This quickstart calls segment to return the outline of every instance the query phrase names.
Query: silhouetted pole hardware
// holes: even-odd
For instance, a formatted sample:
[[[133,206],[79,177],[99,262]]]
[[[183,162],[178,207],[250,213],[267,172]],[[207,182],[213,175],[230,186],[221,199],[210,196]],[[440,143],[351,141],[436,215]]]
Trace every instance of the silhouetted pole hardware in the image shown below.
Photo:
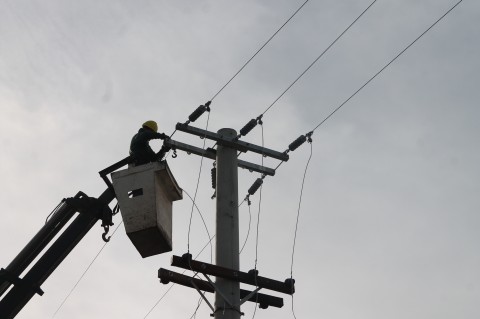
[[[294,279],[288,279],[283,282],[258,276],[257,270],[251,270],[247,273],[240,271],[239,249],[238,194],[238,167],[272,176],[276,170],[244,161],[238,160],[237,152],[252,152],[284,161],[289,159],[288,154],[238,140],[237,132],[229,128],[221,129],[216,133],[189,126],[188,124],[177,123],[176,130],[184,132],[215,141],[217,145],[217,150],[209,148],[205,150],[169,139],[164,140],[164,146],[176,150],[180,150],[215,160],[216,164],[212,177],[217,179],[212,183],[216,189],[216,265],[195,261],[189,253],[185,254],[181,257],[172,256],[172,266],[194,271],[202,274],[205,280],[189,277],[163,268],[159,269],[158,277],[161,283],[166,284],[172,282],[188,287],[196,289],[212,310],[212,315],[217,319],[239,319],[243,314],[240,306],[247,301],[259,303],[261,309],[265,309],[269,306],[278,307],[283,307],[283,298],[276,297],[258,293],[259,289],[268,289],[282,293],[294,294]],[[203,292],[215,293],[215,303],[212,305]],[[254,286],[254,291],[240,289],[240,283],[248,284]],[[210,276],[216,276],[216,282],[211,281]]]

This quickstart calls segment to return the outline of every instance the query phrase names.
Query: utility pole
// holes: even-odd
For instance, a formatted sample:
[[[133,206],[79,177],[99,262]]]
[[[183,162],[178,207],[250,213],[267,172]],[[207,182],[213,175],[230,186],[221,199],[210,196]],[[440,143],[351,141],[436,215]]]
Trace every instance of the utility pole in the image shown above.
[[[239,229],[238,206],[238,176],[237,153],[236,149],[223,145],[219,144],[217,150],[217,166],[216,211],[216,265],[238,271],[239,269]],[[240,319],[240,307],[238,304],[238,309],[232,309],[227,304],[223,298],[229,299],[230,303],[236,307],[236,301],[240,300],[240,283],[219,277],[215,281],[218,289],[215,294],[215,319]],[[221,129],[217,133],[226,138],[232,139],[236,137],[236,131],[232,129]]]
[[[188,276],[162,268],[157,272],[161,283],[166,284],[171,282],[196,289],[212,311],[212,316],[218,319],[240,319],[243,314],[240,308],[242,304],[248,301],[258,303],[260,309],[265,309],[270,306],[279,308],[283,306],[283,299],[275,296],[259,293],[259,289],[267,289],[291,295],[295,291],[293,279],[288,278],[283,282],[259,276],[255,269],[245,272],[240,271],[239,240],[238,191],[238,167],[261,173],[262,179],[258,178],[249,191],[250,195],[256,192],[251,190],[260,186],[264,176],[276,174],[274,169],[248,162],[239,160],[237,152],[252,152],[284,161],[289,159],[288,152],[279,152],[264,147],[241,141],[235,130],[228,128],[221,129],[216,133],[189,126],[189,122],[183,124],[179,122],[176,126],[176,130],[216,141],[217,150],[211,148],[203,149],[169,139],[164,141],[164,146],[175,150],[179,150],[216,160],[216,265],[193,260],[191,254],[187,253],[181,256],[173,256],[171,265],[196,272],[204,276],[207,280]],[[215,302],[213,306],[203,292],[215,293]],[[254,291],[240,289],[240,282],[255,287]],[[216,276],[215,284],[208,276]]]

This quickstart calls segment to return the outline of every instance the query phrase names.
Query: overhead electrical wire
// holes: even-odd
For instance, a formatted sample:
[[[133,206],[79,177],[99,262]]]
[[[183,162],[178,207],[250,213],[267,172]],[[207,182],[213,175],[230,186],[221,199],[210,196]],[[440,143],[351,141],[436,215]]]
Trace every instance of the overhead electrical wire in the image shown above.
[[[370,78],[358,89],[337,107],[327,116],[321,121],[309,132],[304,135],[302,135],[289,145],[289,148],[285,152],[293,151],[306,141],[317,129],[329,119],[341,108],[355,96],[370,83],[381,73],[386,69],[402,55],[421,38],[428,32],[438,23],[444,18],[464,0],[460,0],[457,2],[423,32],[409,44],[392,59],[383,67]],[[281,161],[274,170],[275,172],[285,161]],[[300,137],[304,139],[297,144],[295,143],[300,140]],[[294,144],[294,149],[290,148]]]
[[[305,135],[301,135],[303,141],[297,145],[294,145],[295,149],[306,141],[308,140],[311,146],[310,153],[303,176],[299,202],[298,206],[292,253],[291,262],[291,278],[293,278],[293,269],[295,249],[298,227],[302,197],[307,170],[313,153],[313,147],[311,141],[311,137],[315,130],[316,130],[326,121],[357,94],[374,79],[387,68],[405,52],[445,17],[460,4],[464,0],[460,0],[456,3],[423,32],[401,51],[391,60],[367,81],[347,99],[335,109],[312,130]],[[295,318],[293,294],[292,295],[292,313]],[[301,139],[299,138],[290,145],[287,151],[292,150],[290,146]],[[275,171],[282,165],[283,161],[281,161],[275,169]]]
[[[298,77],[272,102],[256,119],[252,119],[240,130],[240,134],[237,136],[237,140],[242,136],[246,136],[257,124],[261,124],[262,119],[265,114],[288,92],[312,67],[319,59],[323,57],[328,50],[357,22],[373,5],[378,0],[374,0],[363,12],[351,23],[350,23],[348,27],[342,31],[338,37],[325,49],[323,51]]]
[[[308,138],[326,121],[348,102],[374,79],[395,61],[414,44],[421,38],[454,9],[464,0],[460,0],[439,18],[428,28],[413,41],[382,68],[376,73],[347,99],[336,108],[311,131],[306,134]],[[358,20],[366,13],[377,0],[374,0],[326,49],[296,78],[294,82],[287,87],[282,93],[256,120],[261,120],[262,116],[267,113],[283,95],[321,58]],[[260,192],[259,211],[257,219],[257,233],[256,246],[255,269],[256,269],[258,258],[258,234],[260,213],[261,201],[261,184],[260,187]],[[292,258],[291,275],[293,272],[293,261],[299,213],[298,211],[297,216],[297,222],[295,231],[294,246],[292,254]],[[244,65],[227,83],[212,99],[213,100],[240,72],[246,65]],[[305,170],[303,182],[302,183],[302,188],[301,195],[303,191],[303,184],[305,179],[305,175],[312,155],[311,153]],[[282,165],[283,161],[278,164],[275,171]],[[300,196],[299,208],[300,210],[301,198]],[[292,310],[294,317],[295,315],[292,307]],[[306,4],[307,0],[302,6]],[[263,138],[263,131],[262,133],[262,140]],[[293,308],[293,299],[292,301],[292,306]]]
[[[232,82],[243,70],[264,48],[290,21],[310,0],[306,0],[287,20],[283,23],[281,27],[274,32],[269,38],[242,66],[220,89],[207,103],[198,107],[195,112],[191,114],[187,123],[194,122],[196,118],[203,114],[204,109],[202,113],[202,107],[210,110],[209,107],[212,101]],[[194,115],[199,115],[193,120],[189,119]],[[176,128],[170,136],[170,138],[177,132]]]
[[[184,191],[186,190],[184,188],[183,190],[188,197],[190,198],[198,212],[201,218],[207,233],[208,238],[211,238],[209,230],[202,213],[201,212],[191,196],[190,196],[188,192]],[[213,248],[211,242],[210,243],[210,258],[212,262],[213,256]]]
[[[251,226],[251,217],[252,219],[251,210],[251,203],[249,199],[248,200],[248,205],[249,219],[248,228],[245,240],[243,244],[241,249],[240,250],[239,254],[241,254],[248,240],[250,232]]]
[[[190,236],[192,219],[193,215],[193,211],[195,204],[196,196],[197,196],[200,179],[203,165],[204,153],[202,152],[199,171],[195,191],[194,197],[193,197],[189,223],[187,239],[187,253],[191,252],[190,251]],[[205,131],[209,130],[208,129],[209,122],[210,116],[210,112],[208,112],[208,114],[206,126]],[[203,140],[203,144],[202,149],[205,150],[206,139],[204,136]]]
[[[302,180],[300,193],[297,214],[295,227],[293,244],[291,260],[290,279],[294,280],[293,279],[293,270],[294,258],[296,243],[298,227],[301,208],[302,199],[303,195],[305,181],[307,172],[313,153],[313,144],[310,139],[309,141],[310,147],[310,154],[306,164]],[[294,307],[294,295],[292,292],[291,297],[292,301],[291,310],[294,317],[296,319],[296,317]]]
[[[236,77],[260,52],[279,32],[283,29],[298,12],[306,5],[309,0],[307,0],[285,21],[282,25],[270,38],[257,50],[251,58],[246,61],[243,65],[226,83],[209,101],[213,101]]]
[[[332,116],[342,107],[348,102],[358,93],[395,61],[406,51],[421,38],[446,16],[464,0],[460,0],[452,7],[439,18],[422,33],[416,38],[391,60],[359,88],[342,103],[336,108],[325,118],[317,125],[314,128],[311,132],[313,132],[317,129],[326,121]]]
[[[262,193],[263,185],[260,185],[259,196],[258,212],[257,217],[256,236],[255,251],[254,274],[255,284],[257,290],[258,287],[257,280],[258,270],[257,272],[258,255],[259,235],[260,213],[261,215]],[[262,122],[261,127],[261,136],[262,150],[264,147],[264,127]],[[258,303],[258,299],[255,304],[254,312],[252,318],[253,319],[254,319],[256,314]],[[261,163],[262,169],[264,166],[264,156],[265,155],[261,154]],[[265,175],[261,176],[264,178]],[[249,202],[249,198],[247,198],[248,200]],[[258,294],[257,297],[258,298]]]
[[[283,97],[286,92],[290,90],[290,88],[298,82],[311,68],[319,59],[323,57],[326,52],[349,30],[371,7],[375,4],[377,0],[374,0],[342,33],[317,57],[295,80],[269,105],[266,110],[262,112],[262,116],[263,115],[271,109],[276,103],[279,99]]]

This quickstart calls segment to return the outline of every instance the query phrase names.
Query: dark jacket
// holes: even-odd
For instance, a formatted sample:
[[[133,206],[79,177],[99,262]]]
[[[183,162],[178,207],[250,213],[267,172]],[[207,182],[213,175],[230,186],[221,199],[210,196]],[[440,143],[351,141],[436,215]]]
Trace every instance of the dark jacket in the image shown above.
[[[159,160],[158,159],[158,155],[153,151],[149,145],[149,141],[153,139],[159,139],[164,138],[165,134],[155,132],[147,128],[141,128],[139,129],[138,133],[134,135],[131,141],[130,148],[130,154],[133,158],[134,165],[140,165]]]

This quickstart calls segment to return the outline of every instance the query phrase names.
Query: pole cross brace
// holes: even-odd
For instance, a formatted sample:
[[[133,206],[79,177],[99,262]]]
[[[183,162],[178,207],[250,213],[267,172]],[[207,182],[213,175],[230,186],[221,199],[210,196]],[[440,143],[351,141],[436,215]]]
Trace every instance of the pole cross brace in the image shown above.
[[[180,123],[177,123],[176,128],[179,131],[199,136],[199,137],[208,139],[213,140],[220,144],[233,148],[241,152],[245,152],[249,151],[260,154],[266,157],[271,157],[283,161],[288,161],[289,155],[283,152],[280,152],[273,150],[260,146],[253,144],[241,141],[235,140],[235,138],[227,138],[222,135]]]
[[[215,288],[207,281],[191,277],[181,274],[162,268],[160,268],[158,272],[158,277],[162,284],[167,284],[171,282],[188,287],[211,293],[215,293]],[[280,308],[283,307],[283,299],[278,297],[262,294],[257,292],[253,294],[251,291],[240,289],[240,296],[241,300],[245,300],[247,296],[250,296],[247,301],[259,303],[259,307],[262,309],[266,309],[269,306]],[[192,282],[196,284],[194,286]]]
[[[214,308],[205,296],[201,291],[199,287],[197,286],[193,280],[191,280],[191,285],[195,288],[202,298],[208,305],[214,314],[215,310]]]
[[[291,295],[295,292],[294,279],[287,279],[283,282],[259,276],[255,271],[245,272],[230,269],[223,267],[210,264],[193,260],[191,260],[191,255],[186,254],[181,257],[177,256],[172,256],[171,265],[177,267],[202,273],[242,283]]]
[[[240,302],[236,303],[232,303],[218,287],[215,283],[212,282],[212,281],[206,274],[202,273],[207,280],[217,293],[221,294],[220,295],[228,306],[231,308],[229,309],[233,309],[242,315],[244,314],[240,311],[240,307],[241,303]]]
[[[164,145],[171,148],[175,150],[177,149],[183,151],[188,153],[186,154],[193,154],[205,157],[211,159],[216,160],[216,150],[210,148],[204,149],[169,139],[164,140]],[[259,173],[271,176],[275,176],[275,170],[271,168],[259,165],[238,159],[238,166],[242,168],[247,169],[250,171],[254,171]]]

